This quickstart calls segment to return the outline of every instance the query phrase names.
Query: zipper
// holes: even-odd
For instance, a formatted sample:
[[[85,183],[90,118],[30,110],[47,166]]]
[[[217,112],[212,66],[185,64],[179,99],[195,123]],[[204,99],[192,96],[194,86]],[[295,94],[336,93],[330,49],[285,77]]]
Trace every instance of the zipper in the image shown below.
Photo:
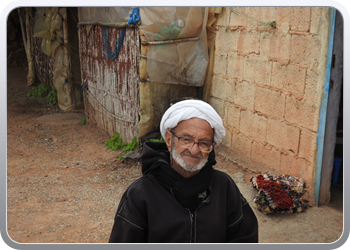
[[[190,218],[190,243],[194,243],[196,242],[195,239],[195,212],[193,213],[192,214],[190,210],[189,212]]]
[[[207,195],[209,196],[204,200],[202,202],[194,211],[193,213],[188,209],[189,214],[190,218],[190,243],[196,243],[196,214],[197,210],[198,210],[203,206],[209,203],[211,195]],[[211,186],[209,186],[209,194],[211,194]]]

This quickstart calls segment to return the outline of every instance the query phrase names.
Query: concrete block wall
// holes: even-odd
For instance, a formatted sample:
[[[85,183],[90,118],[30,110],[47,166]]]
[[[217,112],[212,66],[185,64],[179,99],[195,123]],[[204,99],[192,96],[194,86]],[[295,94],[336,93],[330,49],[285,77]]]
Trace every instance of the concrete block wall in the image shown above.
[[[232,8],[240,13],[233,12],[227,6],[217,22],[217,33],[215,43],[215,54],[210,102],[222,118],[227,132],[222,144],[233,150],[231,158],[243,166],[255,172],[277,174],[289,174],[303,178],[312,197],[315,176],[317,147],[316,140],[321,99],[326,67],[329,18],[329,8],[309,7],[238,7]],[[265,26],[255,20],[260,20],[265,22],[276,21],[276,28]]]

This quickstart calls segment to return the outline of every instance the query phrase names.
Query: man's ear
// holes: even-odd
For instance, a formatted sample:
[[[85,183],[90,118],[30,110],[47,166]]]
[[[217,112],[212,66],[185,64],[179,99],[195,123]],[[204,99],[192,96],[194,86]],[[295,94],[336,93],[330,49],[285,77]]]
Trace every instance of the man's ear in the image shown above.
[[[165,133],[165,142],[168,148],[168,151],[171,152],[172,138],[172,133],[168,130],[166,130]]]

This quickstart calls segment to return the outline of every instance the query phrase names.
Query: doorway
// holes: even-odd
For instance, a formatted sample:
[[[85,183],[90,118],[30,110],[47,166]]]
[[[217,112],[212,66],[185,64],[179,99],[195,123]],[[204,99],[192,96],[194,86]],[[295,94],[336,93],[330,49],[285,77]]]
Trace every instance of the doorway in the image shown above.
[[[343,19],[341,13],[337,11],[336,14],[334,30],[334,38],[330,80],[329,85],[327,111],[325,132],[324,139],[324,146],[322,164],[319,200],[319,205],[330,205],[342,211],[343,203]]]
[[[331,192],[330,190],[331,195],[330,204],[328,204],[338,210],[343,211],[343,168],[344,164],[343,157],[343,82],[342,82],[339,108],[339,112],[337,124],[336,137],[336,142],[334,152],[334,161],[332,175]]]

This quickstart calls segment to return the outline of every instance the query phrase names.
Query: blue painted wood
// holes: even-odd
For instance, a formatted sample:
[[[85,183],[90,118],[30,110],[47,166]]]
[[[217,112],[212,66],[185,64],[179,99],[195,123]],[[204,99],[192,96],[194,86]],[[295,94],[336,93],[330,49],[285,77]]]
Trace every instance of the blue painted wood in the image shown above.
[[[329,86],[330,80],[333,49],[334,35],[335,25],[336,9],[331,7],[330,12],[330,23],[329,30],[327,60],[326,72],[323,90],[323,94],[320,111],[319,124],[317,138],[317,157],[316,176],[314,184],[315,184],[314,197],[315,202],[317,207],[319,204],[319,195],[320,191],[321,175],[323,155],[324,141],[327,109],[328,103]]]

